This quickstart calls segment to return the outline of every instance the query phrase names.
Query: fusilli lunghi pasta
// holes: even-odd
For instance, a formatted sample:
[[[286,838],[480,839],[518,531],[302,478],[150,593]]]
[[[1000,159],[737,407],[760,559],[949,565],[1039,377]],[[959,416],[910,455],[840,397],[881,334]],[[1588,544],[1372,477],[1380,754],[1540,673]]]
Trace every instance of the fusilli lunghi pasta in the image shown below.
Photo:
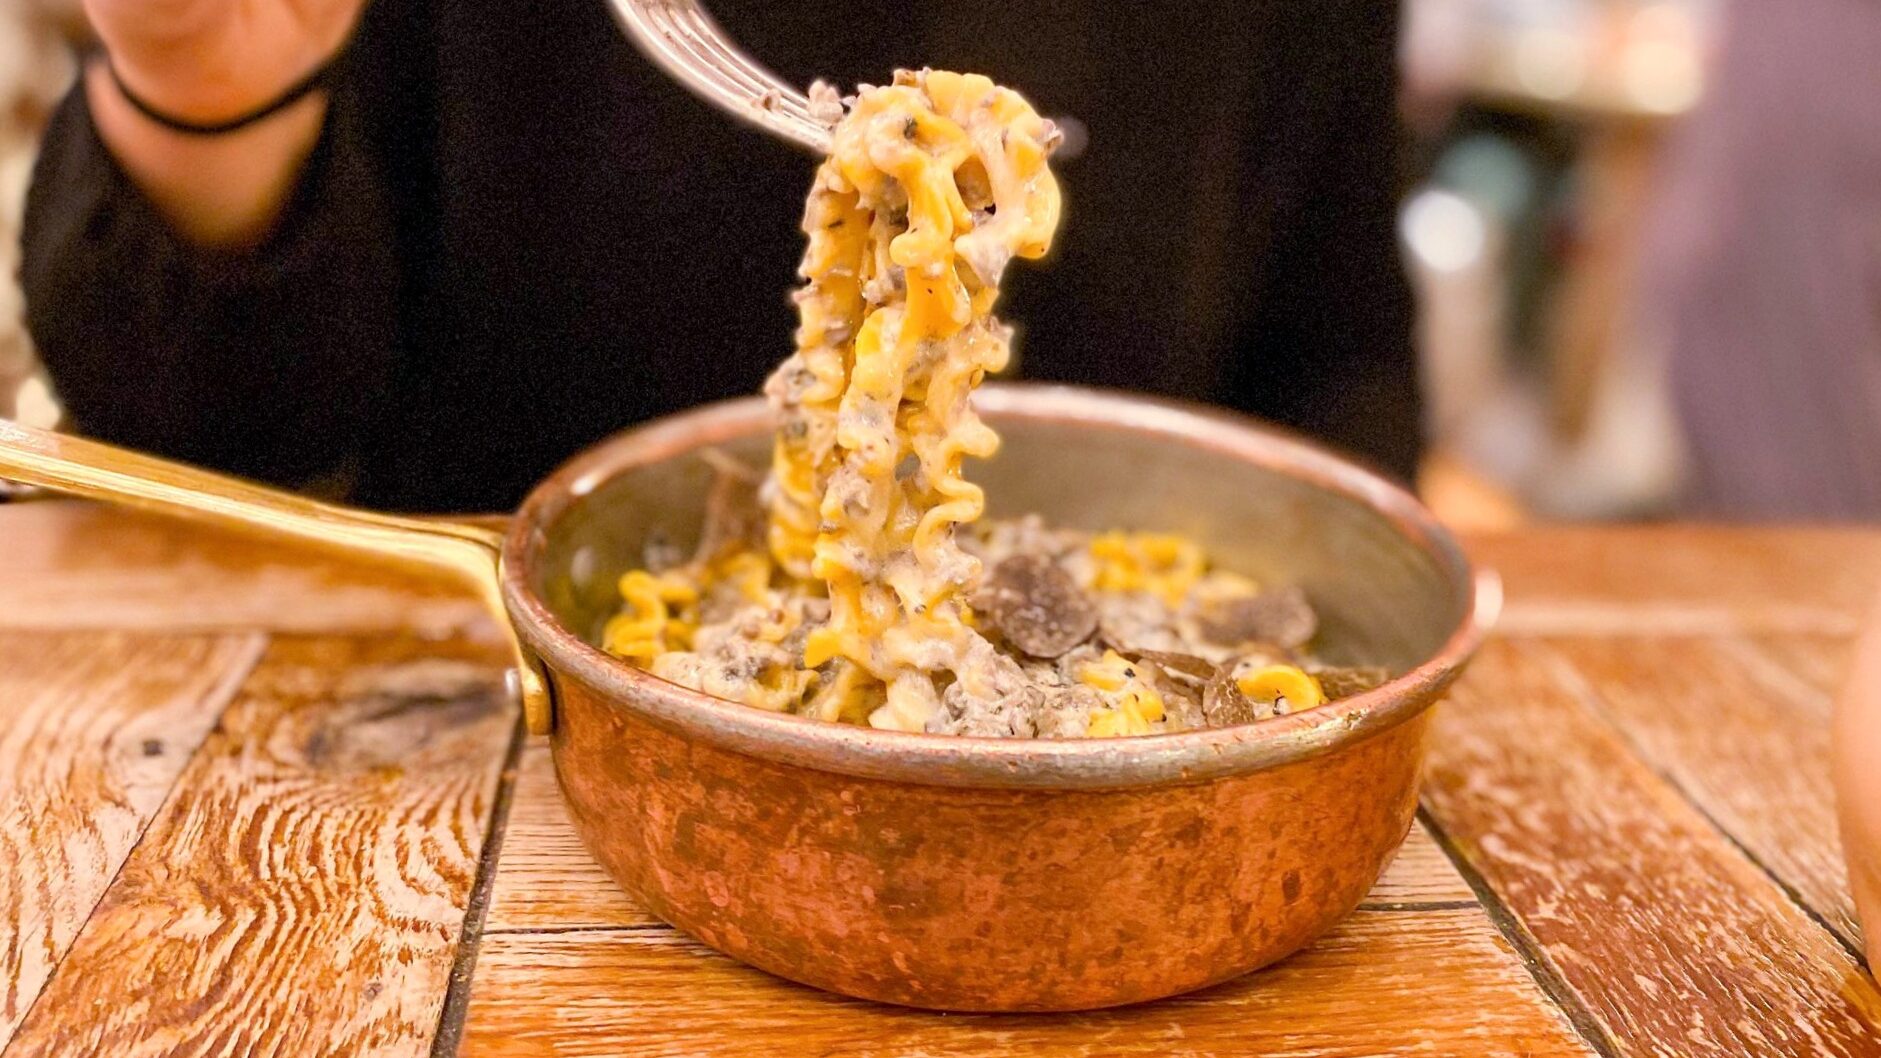
[[[1059,215],[1058,185],[1044,162],[1055,132],[1021,97],[981,76],[928,71],[898,74],[893,85],[864,89],[834,134],[833,151],[819,171],[806,211],[798,349],[767,387],[783,421],[773,467],[771,552],[784,570],[827,584],[831,619],[806,640],[806,667],[833,662],[859,671],[819,698],[816,712],[832,720],[879,682],[884,700],[868,716],[877,727],[923,728],[939,708],[938,672],[960,681],[963,661],[982,641],[964,619],[964,595],[979,575],[978,563],[955,543],[953,526],[977,520],[985,507],[981,490],[963,477],[963,460],[992,456],[999,439],[973,412],[967,398],[987,373],[1002,370],[1009,357],[1009,332],[991,313],[1006,262],[1045,254]]]

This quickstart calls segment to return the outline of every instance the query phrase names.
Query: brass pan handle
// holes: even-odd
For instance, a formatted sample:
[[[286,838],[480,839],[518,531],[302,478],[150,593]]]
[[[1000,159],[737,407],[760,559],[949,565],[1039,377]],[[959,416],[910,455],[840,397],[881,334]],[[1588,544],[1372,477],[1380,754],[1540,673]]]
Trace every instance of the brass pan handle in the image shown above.
[[[552,723],[552,698],[540,661],[519,644],[501,595],[502,535],[493,529],[447,521],[396,516],[341,507],[95,441],[39,430],[0,418],[0,478],[68,494],[304,542],[399,567],[444,576],[473,589],[498,622],[515,661],[513,690],[521,699],[529,731],[546,735]]]

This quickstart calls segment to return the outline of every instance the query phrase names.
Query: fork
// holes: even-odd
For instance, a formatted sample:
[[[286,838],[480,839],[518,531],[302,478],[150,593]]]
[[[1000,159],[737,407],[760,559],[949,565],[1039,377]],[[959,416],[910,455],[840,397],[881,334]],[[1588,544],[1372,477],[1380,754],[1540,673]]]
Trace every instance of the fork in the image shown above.
[[[834,90],[818,82],[808,94],[791,86],[750,57],[720,28],[697,0],[607,0],[627,36],[649,58],[688,89],[733,116],[818,153],[828,153],[831,145],[831,124],[841,114]]]

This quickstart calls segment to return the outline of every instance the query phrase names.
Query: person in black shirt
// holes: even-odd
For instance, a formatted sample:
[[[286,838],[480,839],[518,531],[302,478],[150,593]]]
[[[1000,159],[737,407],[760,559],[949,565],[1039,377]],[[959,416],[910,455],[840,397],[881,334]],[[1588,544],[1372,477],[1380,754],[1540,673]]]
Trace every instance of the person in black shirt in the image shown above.
[[[797,226],[814,161],[692,99],[630,48],[600,0],[372,0],[87,0],[103,46],[51,124],[29,196],[23,262],[29,326],[77,428],[97,437],[273,482],[343,493],[360,503],[406,510],[506,509],[558,462],[612,431],[705,401],[753,393],[791,347],[790,290],[802,245]],[[1084,130],[1082,150],[1057,159],[1067,211],[1051,264],[1014,275],[1002,314],[1018,325],[1018,374],[1211,400],[1314,433],[1408,477],[1419,449],[1409,292],[1396,254],[1395,0],[1207,0],[1107,5],[1030,0],[858,3],[716,0],[718,21],[788,81],[885,82],[899,65],[984,72]],[[319,91],[242,130],[204,137],[167,129],[125,98],[193,123],[214,123],[261,106],[340,54]]]

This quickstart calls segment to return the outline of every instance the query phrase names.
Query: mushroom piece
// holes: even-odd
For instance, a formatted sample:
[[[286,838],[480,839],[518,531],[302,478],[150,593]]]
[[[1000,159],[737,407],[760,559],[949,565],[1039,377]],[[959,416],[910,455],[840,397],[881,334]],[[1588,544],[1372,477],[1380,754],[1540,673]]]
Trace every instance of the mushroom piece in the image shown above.
[[[1295,585],[1255,595],[1230,599],[1204,605],[1196,615],[1199,629],[1209,641],[1231,646],[1254,641],[1269,643],[1287,650],[1297,649],[1311,640],[1318,630],[1317,617],[1303,590]]]
[[[1352,696],[1374,689],[1391,679],[1390,670],[1377,666],[1329,666],[1309,670],[1319,682],[1328,700],[1335,700]]]
[[[1109,646],[1131,661],[1152,666],[1172,682],[1198,688],[1205,686],[1215,675],[1218,666],[1204,658],[1191,654],[1154,650],[1142,650],[1112,642]]]
[[[1135,649],[1109,642],[1110,648],[1150,673],[1153,682],[1163,694],[1168,730],[1177,731],[1209,726],[1203,704],[1206,688],[1215,675],[1217,667],[1214,663],[1195,655],[1177,652]]]
[[[1223,727],[1251,723],[1275,715],[1272,703],[1255,702],[1243,693],[1233,677],[1233,666],[1223,666],[1205,687],[1202,699],[1202,712],[1210,727]]]
[[[1009,557],[994,566],[972,601],[975,608],[983,614],[989,626],[1017,650],[1036,658],[1057,658],[1091,637],[1096,629],[1099,615],[1091,600],[1077,586],[1069,574],[1048,558],[1022,554]]]

